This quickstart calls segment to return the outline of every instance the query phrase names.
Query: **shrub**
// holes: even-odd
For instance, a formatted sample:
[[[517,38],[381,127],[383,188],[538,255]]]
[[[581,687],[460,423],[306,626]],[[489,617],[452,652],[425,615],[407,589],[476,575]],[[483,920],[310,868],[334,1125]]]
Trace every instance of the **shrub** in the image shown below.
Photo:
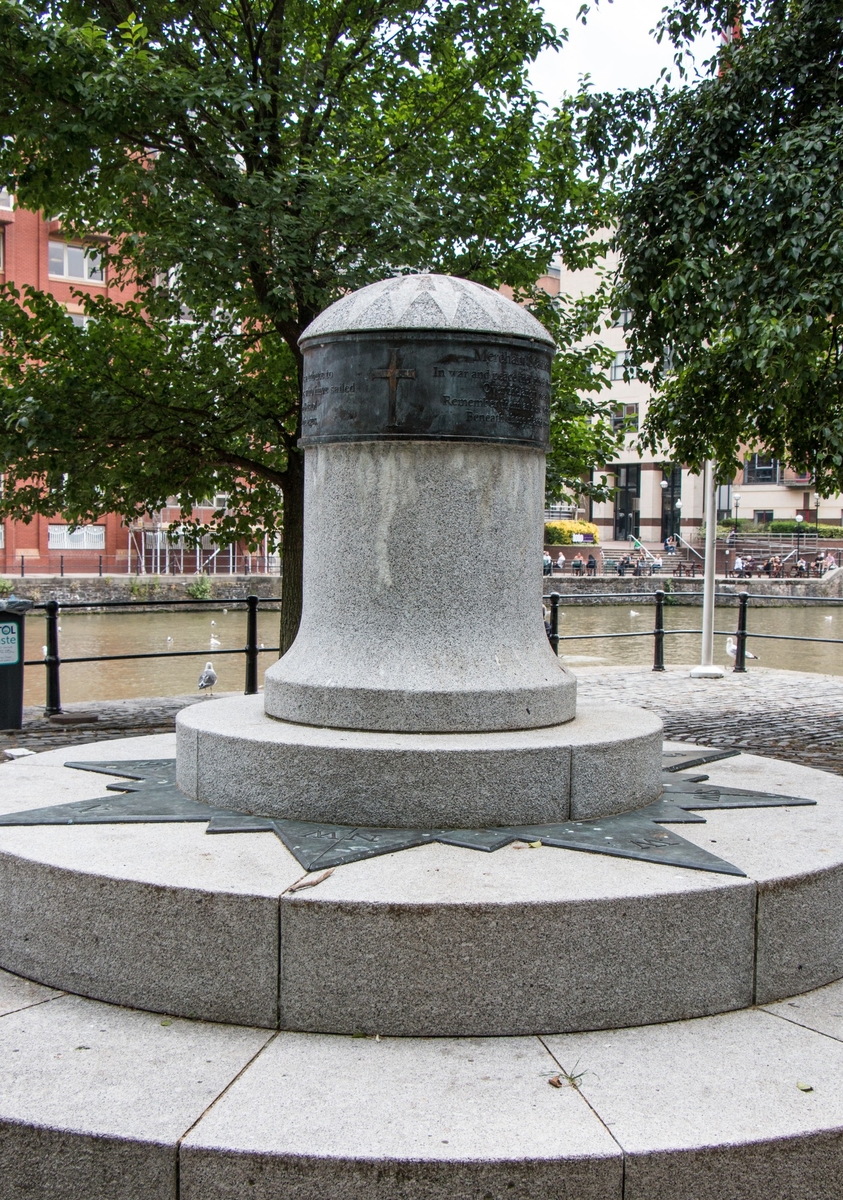
[[[185,590],[188,596],[194,599],[199,600],[209,599],[211,596],[211,586],[209,578],[206,574],[202,574],[192,583],[186,586]]]
[[[12,581],[4,578],[0,578],[0,597],[6,597],[12,594],[14,590],[14,585]]]
[[[545,524],[545,545],[573,545],[573,534],[582,534],[589,544],[599,544],[599,531],[597,526],[590,522],[579,520],[560,520]]]

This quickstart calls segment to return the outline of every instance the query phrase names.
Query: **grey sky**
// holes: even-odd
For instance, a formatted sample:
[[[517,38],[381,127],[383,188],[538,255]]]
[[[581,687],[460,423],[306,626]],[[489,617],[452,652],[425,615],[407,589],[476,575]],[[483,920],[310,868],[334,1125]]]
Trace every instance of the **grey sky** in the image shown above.
[[[604,0],[590,13],[585,28],[575,18],[582,0],[543,0],[547,20],[558,28],[567,27],[570,39],[561,53],[547,52],[539,58],[530,74],[534,84],[549,104],[556,103],[562,93],[574,91],[579,76],[589,73],[597,91],[613,91],[619,88],[631,88],[655,83],[662,68],[672,66],[673,50],[669,43],[658,44],[650,32],[657,22],[666,0],[616,0],[611,4]],[[712,40],[701,45],[695,54],[699,62],[708,57],[715,44]]]

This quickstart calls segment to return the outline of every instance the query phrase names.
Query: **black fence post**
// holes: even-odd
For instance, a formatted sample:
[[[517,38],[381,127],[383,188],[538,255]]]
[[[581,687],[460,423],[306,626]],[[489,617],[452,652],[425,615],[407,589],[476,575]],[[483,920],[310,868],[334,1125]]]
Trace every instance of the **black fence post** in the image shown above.
[[[24,555],[20,555],[20,575],[22,578],[25,577],[25,560]]]
[[[59,606],[58,602],[51,600],[46,603],[46,635],[47,653],[45,657],[46,675],[46,696],[45,715],[49,716],[62,713],[60,691],[60,665],[58,623]]]
[[[554,652],[558,657],[559,651],[559,607],[560,597],[558,593],[552,593],[550,598],[551,604],[551,625],[550,642]]]
[[[60,557],[60,576],[64,578],[64,557],[62,554]]]
[[[247,627],[246,664],[245,694],[251,695],[258,693],[258,628],[257,613],[259,600],[257,596],[251,594],[247,599]]]
[[[103,575],[103,557],[101,554],[99,557],[99,576],[102,577]]]
[[[739,595],[739,605],[738,626],[736,636],[736,656],[734,672],[746,673],[746,652],[748,593],[742,591]]]
[[[663,590],[657,590],[655,594],[654,656],[653,672],[665,672],[664,657],[664,604],[665,594]]]

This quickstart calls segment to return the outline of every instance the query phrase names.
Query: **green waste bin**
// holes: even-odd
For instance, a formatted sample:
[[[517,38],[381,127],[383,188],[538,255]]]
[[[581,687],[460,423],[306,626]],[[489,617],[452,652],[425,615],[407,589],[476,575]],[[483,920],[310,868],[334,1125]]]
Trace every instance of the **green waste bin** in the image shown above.
[[[25,613],[34,606],[32,600],[18,599],[13,595],[0,600],[0,730],[22,729],[23,723],[24,669],[24,629]]]

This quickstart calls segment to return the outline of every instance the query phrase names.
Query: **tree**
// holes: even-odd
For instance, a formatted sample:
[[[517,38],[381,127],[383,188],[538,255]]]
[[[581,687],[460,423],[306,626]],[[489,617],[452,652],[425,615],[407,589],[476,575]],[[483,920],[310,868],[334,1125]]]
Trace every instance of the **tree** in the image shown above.
[[[843,52],[843,2],[839,0],[752,0],[743,6],[722,0],[680,0],[664,15],[661,32],[675,41],[679,54],[702,28],[736,30],[699,81],[652,96],[652,119],[642,150],[628,161],[618,218],[617,244],[622,256],[617,305],[632,310],[628,336],[634,365],[657,389],[642,432],[652,449],[666,440],[682,460],[698,468],[706,457],[717,458],[724,474],[738,470],[741,447],[762,448],[796,468],[813,472],[820,495],[843,490],[843,362],[841,358],[841,315],[843,308],[843,138],[840,75]]]
[[[217,521],[229,533],[274,529],[283,497],[283,648],[294,638],[300,613],[303,470],[298,449],[301,387],[299,336],[317,314],[346,291],[399,271],[431,269],[512,288],[527,299],[555,251],[574,267],[588,265],[598,248],[590,234],[604,223],[610,199],[601,179],[584,176],[571,115],[563,109],[546,115],[527,81],[526,66],[541,50],[562,40],[543,20],[534,1],[452,0],[307,0],[151,0],[135,15],[122,0],[0,0],[0,174],[23,206],[58,214],[70,235],[103,238],[111,270],[130,287],[125,302],[84,300],[93,322],[82,333],[47,296],[7,289],[0,307],[5,510],[13,516],[60,510],[73,520],[115,510],[131,516],[177,494],[185,509],[213,489],[231,492],[234,509]],[[569,399],[563,407],[574,434],[570,455],[560,454],[555,487],[571,486],[609,436],[590,419],[595,403]]]

